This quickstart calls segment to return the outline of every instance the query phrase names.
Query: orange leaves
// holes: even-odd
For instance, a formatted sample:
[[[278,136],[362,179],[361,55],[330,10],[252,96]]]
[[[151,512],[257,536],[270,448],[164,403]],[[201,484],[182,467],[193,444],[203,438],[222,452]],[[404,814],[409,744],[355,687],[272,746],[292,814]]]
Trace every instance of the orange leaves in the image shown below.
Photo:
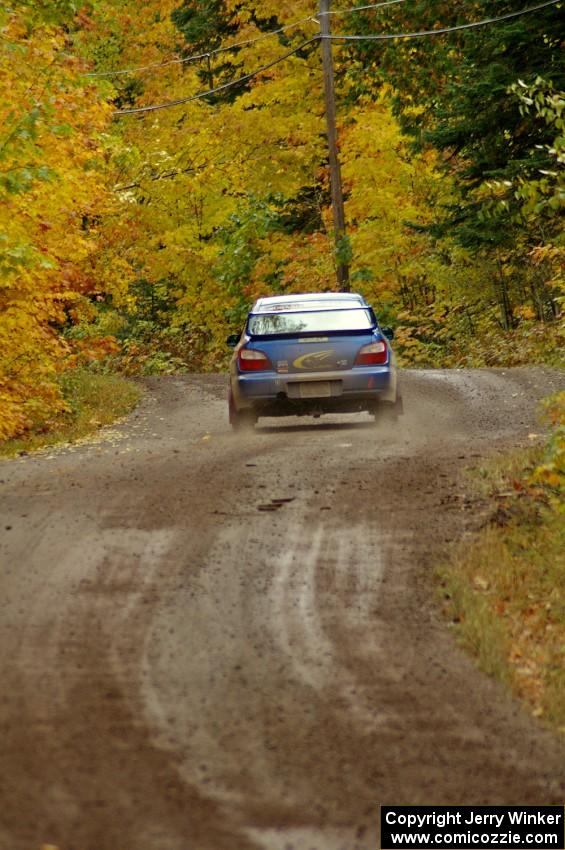
[[[72,346],[74,353],[68,358],[67,363],[68,367],[84,366],[90,363],[102,360],[109,356],[119,352],[120,347],[115,337],[111,336],[99,337],[91,337],[84,339],[74,340]]]
[[[514,676],[515,686],[519,695],[531,704],[535,716],[545,715],[544,698],[544,680],[547,675],[547,669],[552,664],[554,647],[553,633],[554,627],[551,616],[551,604],[539,601],[512,615],[508,623],[510,636],[508,659]]]

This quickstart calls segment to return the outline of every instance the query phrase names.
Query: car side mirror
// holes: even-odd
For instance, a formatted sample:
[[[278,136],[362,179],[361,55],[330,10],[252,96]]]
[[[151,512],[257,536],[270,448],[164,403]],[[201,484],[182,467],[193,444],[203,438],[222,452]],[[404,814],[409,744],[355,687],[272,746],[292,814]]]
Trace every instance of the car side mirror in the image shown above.
[[[231,348],[235,348],[238,344],[240,340],[241,336],[241,334],[232,334],[227,337],[226,342],[227,346]]]
[[[383,335],[383,336],[389,340],[392,340],[394,337],[394,331],[392,328],[388,327],[384,327],[380,329]]]

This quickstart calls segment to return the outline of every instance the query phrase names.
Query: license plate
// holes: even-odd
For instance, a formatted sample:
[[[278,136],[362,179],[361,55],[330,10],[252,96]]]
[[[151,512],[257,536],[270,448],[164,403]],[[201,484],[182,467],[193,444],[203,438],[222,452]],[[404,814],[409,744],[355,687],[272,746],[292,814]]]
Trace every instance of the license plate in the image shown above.
[[[331,388],[329,380],[324,382],[306,382],[300,384],[300,398],[306,399],[312,398],[331,397]]]

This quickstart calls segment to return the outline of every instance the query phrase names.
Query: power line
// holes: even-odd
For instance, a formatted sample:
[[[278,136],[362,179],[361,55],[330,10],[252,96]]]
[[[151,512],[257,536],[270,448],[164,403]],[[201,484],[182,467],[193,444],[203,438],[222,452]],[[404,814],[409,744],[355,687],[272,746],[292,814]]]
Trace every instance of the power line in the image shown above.
[[[319,38],[324,39],[330,39],[333,41],[377,41],[414,38],[439,35],[456,31],[480,27],[531,13],[543,8],[560,3],[563,0],[548,0],[545,2],[528,8],[483,20],[439,29],[406,33],[367,35],[320,35]]]
[[[319,40],[319,35],[314,37],[303,42],[295,48],[282,55],[276,59],[235,80],[226,83],[206,91],[198,93],[194,95],[159,104],[122,110],[118,110],[113,113],[114,117],[119,117],[125,115],[145,113],[188,103],[228,89],[244,82],[271,68],[295,54],[308,45]]]
[[[134,73],[165,67],[176,64],[180,65],[211,57],[218,54],[256,43],[274,35],[278,35],[307,22],[317,22],[314,16],[306,17],[250,39],[238,42],[209,51],[182,58],[177,58],[161,62],[152,63],[147,65],[112,71],[98,72],[89,72],[84,76],[93,77],[104,77],[124,75]],[[393,2],[404,2],[404,0],[393,0]]]
[[[88,77],[109,77],[118,76],[147,71],[155,69],[162,68],[177,64],[179,65],[199,60],[211,56],[211,53],[200,53],[183,58],[179,58],[153,63],[148,65],[110,71],[100,72],[89,72],[84,75]]]
[[[344,41],[379,41],[434,36],[461,30],[480,27],[534,12],[559,3],[564,0],[545,0],[547,1],[532,7],[475,22],[432,30],[406,33],[368,35],[329,35],[319,34],[303,42],[299,45],[276,59],[237,79],[200,93],[160,104],[115,111],[113,114],[116,118],[125,115],[146,113],[188,103],[228,89],[247,81],[285,60],[298,52],[308,45],[321,40]]]
[[[406,0],[388,0],[382,2],[345,9],[319,13],[314,16],[308,16],[253,38],[238,42],[209,51],[191,55],[183,58],[176,58],[160,62],[151,63],[147,65],[118,70],[86,73],[85,76],[92,77],[105,77],[118,76],[167,67],[177,64],[181,65],[208,58],[218,54],[253,44],[275,35],[281,34],[304,23],[310,22],[317,23],[320,16],[325,14],[340,15],[395,5],[406,2]]]
[[[325,12],[317,12],[316,19],[325,15],[343,15],[361,11],[380,8],[398,4],[401,3],[406,2],[406,0],[386,0],[386,2],[382,2],[349,8],[350,9],[332,10]]]

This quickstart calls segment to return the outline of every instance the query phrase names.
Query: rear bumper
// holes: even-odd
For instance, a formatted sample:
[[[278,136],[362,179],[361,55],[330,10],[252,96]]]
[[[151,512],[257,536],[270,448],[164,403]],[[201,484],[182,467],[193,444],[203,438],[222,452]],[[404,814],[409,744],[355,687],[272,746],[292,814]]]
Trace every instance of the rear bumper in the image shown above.
[[[250,374],[231,373],[232,388],[238,409],[252,408],[264,415],[282,415],[313,411],[351,411],[367,409],[380,401],[394,402],[396,398],[396,371],[391,365],[370,367],[360,367],[353,370],[310,373],[306,375],[269,372]],[[322,387],[324,394],[317,398],[314,384]],[[313,392],[312,397],[303,398],[303,394]],[[311,385],[303,391],[304,385]]]

